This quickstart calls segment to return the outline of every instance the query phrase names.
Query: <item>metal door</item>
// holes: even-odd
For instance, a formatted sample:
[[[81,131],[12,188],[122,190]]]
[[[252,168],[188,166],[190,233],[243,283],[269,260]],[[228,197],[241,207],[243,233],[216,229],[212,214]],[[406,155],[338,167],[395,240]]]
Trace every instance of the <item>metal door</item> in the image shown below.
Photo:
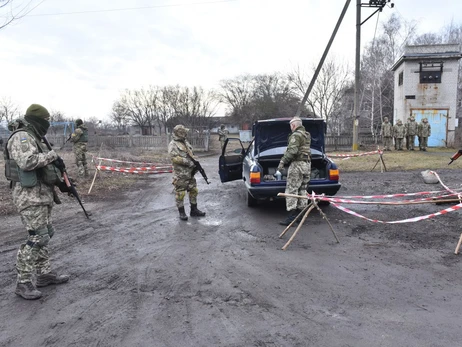
[[[420,109],[416,110],[412,110],[412,115],[414,116],[417,123],[421,122],[423,118],[427,118],[429,123],[431,127],[431,134],[428,140],[428,147],[446,147],[447,135],[447,122],[448,110],[425,110]],[[418,146],[418,139],[416,136],[416,141],[415,146]]]

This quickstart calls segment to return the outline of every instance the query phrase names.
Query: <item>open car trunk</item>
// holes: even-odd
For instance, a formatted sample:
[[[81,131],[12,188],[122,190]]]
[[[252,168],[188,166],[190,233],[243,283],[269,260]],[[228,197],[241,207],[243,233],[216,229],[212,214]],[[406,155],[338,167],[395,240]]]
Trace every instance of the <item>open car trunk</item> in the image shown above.
[[[262,182],[272,181],[276,180],[275,174],[280,161],[280,159],[270,159],[260,158],[258,161],[263,170],[262,177]],[[328,177],[327,167],[328,161],[321,157],[314,157],[311,161],[311,175],[310,180],[323,179],[327,179]],[[282,173],[282,181],[285,181],[287,177],[287,172],[288,166],[286,166]]]

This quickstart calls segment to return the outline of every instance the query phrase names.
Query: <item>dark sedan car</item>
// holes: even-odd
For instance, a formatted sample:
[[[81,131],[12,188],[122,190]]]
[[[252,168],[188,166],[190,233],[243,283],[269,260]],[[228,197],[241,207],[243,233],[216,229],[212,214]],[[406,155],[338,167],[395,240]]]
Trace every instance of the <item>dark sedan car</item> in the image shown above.
[[[285,191],[286,184],[287,166],[283,172],[280,179],[275,175],[279,163],[286,149],[288,137],[291,131],[289,126],[290,118],[281,118],[277,119],[261,120],[254,123],[252,131],[253,139],[247,149],[238,138],[230,138],[226,141],[219,159],[219,171],[221,182],[227,182],[243,178],[247,191],[247,206],[254,206],[261,200],[271,200],[276,198],[278,193]],[[311,179],[307,190],[310,194],[313,190],[317,194],[335,195],[341,186],[339,182],[339,171],[336,165],[325,154],[324,147],[324,137],[326,126],[324,119],[312,118],[302,118],[303,125],[311,136]]]

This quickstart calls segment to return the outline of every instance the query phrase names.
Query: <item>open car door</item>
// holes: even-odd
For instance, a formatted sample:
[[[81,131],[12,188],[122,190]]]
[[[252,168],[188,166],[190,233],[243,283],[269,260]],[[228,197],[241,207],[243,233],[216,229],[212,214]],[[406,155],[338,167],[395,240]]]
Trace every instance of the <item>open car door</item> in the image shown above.
[[[242,179],[242,169],[243,159],[245,154],[245,150],[243,145],[239,138],[228,138],[225,142],[222,151],[221,155],[219,158],[219,172],[220,178],[222,183],[232,181],[239,179]]]

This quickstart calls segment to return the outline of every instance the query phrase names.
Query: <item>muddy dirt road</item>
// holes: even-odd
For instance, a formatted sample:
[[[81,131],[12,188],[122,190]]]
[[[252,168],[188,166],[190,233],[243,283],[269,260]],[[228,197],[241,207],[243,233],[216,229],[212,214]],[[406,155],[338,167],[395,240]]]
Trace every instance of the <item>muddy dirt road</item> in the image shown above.
[[[246,206],[244,189],[241,181],[221,184],[217,174],[217,157],[201,160],[212,182],[208,186],[199,175],[199,207],[207,212],[207,217],[183,222],[177,218],[169,174],[140,181],[132,191],[119,193],[102,200],[87,198],[84,205],[94,214],[87,222],[76,203],[67,200],[55,209],[55,225],[58,231],[50,245],[56,270],[72,275],[68,284],[43,288],[43,298],[37,301],[27,301],[15,296],[15,253],[25,235],[17,215],[1,217],[0,246],[0,346],[172,346],[225,346],[229,347],[254,346],[460,346],[462,327],[462,283],[461,256],[452,254],[461,232],[459,212],[411,224],[376,224],[344,213],[331,206],[323,208],[342,242],[338,245],[327,225],[317,212],[310,214],[307,223],[286,251],[280,250],[287,239],[277,239],[283,228],[276,223],[285,216],[284,205],[279,203],[265,204],[251,209]],[[437,185],[425,185],[417,172],[374,173],[342,174],[341,195],[388,194],[442,189]],[[349,207],[372,218],[394,220],[431,213],[451,206],[427,204],[395,207],[353,205]],[[452,188],[460,187],[462,172],[440,171],[441,178]]]

